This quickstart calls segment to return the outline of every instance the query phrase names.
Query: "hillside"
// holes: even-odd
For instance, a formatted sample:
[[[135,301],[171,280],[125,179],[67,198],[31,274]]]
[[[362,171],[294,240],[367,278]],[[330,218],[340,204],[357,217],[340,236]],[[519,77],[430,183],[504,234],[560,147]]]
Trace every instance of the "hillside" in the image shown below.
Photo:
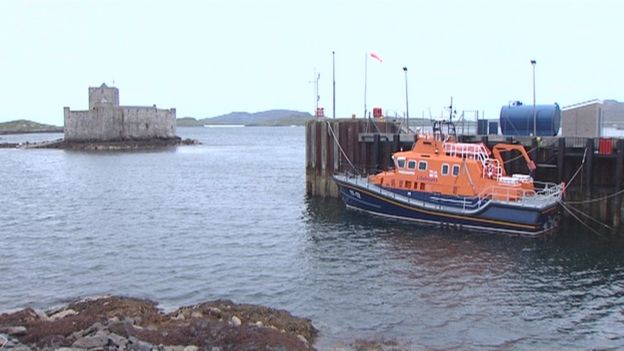
[[[0,134],[7,134],[30,133],[60,132],[63,132],[63,128],[51,125],[43,124],[27,120],[17,120],[6,122],[0,122]]]
[[[310,113],[290,110],[270,110],[255,113],[241,112],[234,112],[224,115],[209,118],[197,119],[190,117],[186,117],[177,119],[177,126],[192,126],[215,125],[234,125],[257,126],[277,126],[304,125],[306,121],[313,117]]]

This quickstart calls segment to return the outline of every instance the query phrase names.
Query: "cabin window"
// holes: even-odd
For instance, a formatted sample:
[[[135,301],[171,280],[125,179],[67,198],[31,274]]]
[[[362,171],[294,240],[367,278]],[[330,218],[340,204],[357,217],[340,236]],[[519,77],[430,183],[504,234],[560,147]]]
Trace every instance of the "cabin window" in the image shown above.
[[[441,171],[442,175],[446,176],[447,174],[448,176],[449,170],[449,165],[447,164],[442,164],[442,168]]]
[[[427,170],[427,162],[425,161],[420,161],[418,167],[418,168],[420,171],[424,171]]]
[[[453,165],[452,172],[453,176],[455,176],[455,177],[459,175],[460,171],[460,166],[458,165]]]
[[[391,187],[395,187],[395,181],[393,178],[391,181]]]
[[[401,181],[403,180],[399,181],[399,188],[402,188],[403,186],[403,181]]]
[[[410,169],[415,169],[416,167],[416,161],[412,160],[409,160],[407,164],[407,168]]]
[[[418,190],[418,182],[414,182],[414,190]]]
[[[404,168],[405,166],[405,159],[398,159],[397,162],[398,168]]]
[[[425,188],[425,183],[420,183],[420,190],[423,190],[424,192]]]
[[[407,189],[411,188],[412,184],[411,185],[411,181],[405,181],[405,188],[409,188]]]

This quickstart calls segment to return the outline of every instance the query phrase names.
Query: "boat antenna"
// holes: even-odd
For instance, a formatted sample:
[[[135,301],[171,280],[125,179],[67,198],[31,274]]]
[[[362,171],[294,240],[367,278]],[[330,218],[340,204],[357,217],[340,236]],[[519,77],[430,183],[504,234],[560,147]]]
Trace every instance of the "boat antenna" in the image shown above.
[[[449,114],[449,121],[452,122],[453,114],[453,98],[452,95],[450,99]]]

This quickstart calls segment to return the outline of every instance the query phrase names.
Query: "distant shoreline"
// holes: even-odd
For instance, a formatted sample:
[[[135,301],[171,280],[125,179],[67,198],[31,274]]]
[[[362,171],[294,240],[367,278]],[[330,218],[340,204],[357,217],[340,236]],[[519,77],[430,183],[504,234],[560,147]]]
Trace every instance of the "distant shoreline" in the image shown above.
[[[30,131],[26,130],[2,130],[0,131],[0,135],[24,134],[33,134],[54,133],[64,133],[63,128],[58,127],[60,128],[58,129],[42,130],[34,130]]]
[[[137,150],[154,149],[172,147],[183,145],[197,145],[201,144],[198,140],[190,139],[183,139],[178,136],[173,138],[163,138],[141,139],[127,140],[105,141],[66,141],[62,139],[41,142],[5,143],[0,143],[0,148],[46,149],[60,149],[71,150],[94,151],[114,151]]]

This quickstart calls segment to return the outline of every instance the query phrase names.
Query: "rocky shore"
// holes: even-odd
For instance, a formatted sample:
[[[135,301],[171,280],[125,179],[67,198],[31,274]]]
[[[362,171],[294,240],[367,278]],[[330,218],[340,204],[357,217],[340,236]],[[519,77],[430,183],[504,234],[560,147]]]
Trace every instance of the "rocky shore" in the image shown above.
[[[268,350],[280,351],[311,350],[317,332],[310,320],[293,316],[286,311],[248,304],[236,304],[228,300],[217,300],[180,308],[170,313],[164,313],[158,309],[156,303],[148,300],[114,296],[77,300],[62,308],[45,312],[37,309],[27,308],[16,312],[0,314],[0,350],[24,351],[35,350],[50,350],[69,351],[87,350],[190,351],[198,350],[219,351]]]
[[[159,138],[131,140],[109,141],[66,141],[62,139],[51,141],[35,143],[0,143],[0,148],[47,148],[92,151],[104,151],[131,150],[151,149],[155,149],[183,145],[197,145],[201,143],[193,139],[183,139],[179,137],[174,138]]]

